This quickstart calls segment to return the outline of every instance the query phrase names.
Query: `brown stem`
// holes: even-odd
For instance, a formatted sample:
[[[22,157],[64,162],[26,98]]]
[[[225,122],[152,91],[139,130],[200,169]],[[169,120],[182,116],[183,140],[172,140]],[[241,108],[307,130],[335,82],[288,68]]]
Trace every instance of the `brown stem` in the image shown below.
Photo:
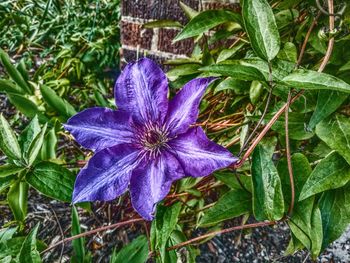
[[[111,225],[105,226],[89,231],[76,235],[64,239],[60,241],[49,247],[41,252],[41,254],[45,253],[50,250],[64,243],[83,237],[93,234],[110,229],[115,228],[115,229],[120,227],[134,223],[141,222],[145,221],[144,220],[143,218],[135,218],[137,219],[132,219],[127,221],[116,223]]]
[[[260,227],[274,225],[278,223],[275,221],[269,221],[267,222],[261,222],[250,224],[242,225],[229,228],[211,232],[208,233],[200,236],[175,245],[167,248],[168,251],[176,249],[202,240],[219,234],[222,234],[230,232],[237,230],[240,230],[250,228]]]

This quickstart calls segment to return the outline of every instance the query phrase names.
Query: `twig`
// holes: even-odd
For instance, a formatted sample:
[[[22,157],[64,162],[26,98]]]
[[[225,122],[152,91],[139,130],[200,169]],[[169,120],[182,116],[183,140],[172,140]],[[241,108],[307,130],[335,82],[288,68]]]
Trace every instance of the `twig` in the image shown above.
[[[110,229],[115,228],[115,229],[120,227],[134,223],[141,222],[145,221],[144,220],[143,218],[135,218],[137,219],[133,219],[126,221],[117,223],[110,225],[105,226],[89,231],[76,235],[64,239],[60,241],[49,247],[41,252],[41,254],[45,253],[50,250],[64,243],[83,237],[97,233],[103,231]]]
[[[228,233],[236,230],[240,230],[250,228],[260,227],[274,225],[278,223],[275,221],[269,221],[267,222],[261,222],[250,224],[242,225],[216,231],[210,232],[206,234],[200,236],[177,244],[173,246],[167,248],[168,251],[180,248],[181,247],[186,246],[191,244],[202,240],[216,235],[221,234]]]

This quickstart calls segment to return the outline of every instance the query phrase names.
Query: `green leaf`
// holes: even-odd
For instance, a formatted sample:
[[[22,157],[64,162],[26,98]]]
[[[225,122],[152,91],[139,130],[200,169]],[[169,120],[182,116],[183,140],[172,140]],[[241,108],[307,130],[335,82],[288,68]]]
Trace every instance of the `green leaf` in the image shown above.
[[[348,226],[350,221],[350,184],[345,185],[347,186],[333,190],[328,191],[323,194],[319,202],[319,207],[321,211],[322,222],[323,232],[323,239],[322,250],[327,247],[330,243],[339,238]]]
[[[23,153],[23,155],[27,155],[29,148],[35,137],[39,134],[41,130],[37,114],[31,121],[27,127],[23,130],[19,138],[19,142],[21,146]]]
[[[55,128],[51,128],[47,133],[44,140],[40,155],[42,160],[56,159],[56,155],[57,139]]]
[[[255,149],[252,156],[252,168],[253,196],[253,212],[257,220],[278,220],[282,218],[284,211],[284,204],[281,186],[281,182],[276,168],[272,160],[272,156],[276,143],[276,138],[269,138],[262,141]]]
[[[275,18],[278,29],[281,29],[286,27],[292,23],[299,17],[299,13],[298,10],[294,9],[285,9],[287,10],[282,10],[279,12],[275,14]]]
[[[216,93],[223,90],[232,90],[236,93],[234,94],[245,94],[249,92],[250,84],[250,82],[236,79],[234,78],[228,77],[222,81],[216,86],[214,94],[215,93]]]
[[[0,116],[0,148],[3,152],[7,156],[12,159],[17,160],[21,159],[21,150],[14,132],[7,121],[1,113]]]
[[[199,12],[193,9],[187,5],[185,4],[181,1],[179,1],[179,4],[181,8],[185,14],[188,19],[192,19],[193,18],[199,14]]]
[[[143,27],[146,28],[182,28],[182,24],[177,21],[172,20],[168,20],[164,19],[165,20],[159,20],[153,21],[143,24]]]
[[[36,135],[36,136],[32,141],[28,149],[28,151],[29,152],[25,153],[24,158],[27,162],[28,165],[32,165],[40,151],[41,148],[43,144],[45,133],[47,128],[47,124],[46,122],[44,126],[41,130],[40,133]]]
[[[25,94],[25,92],[15,84],[11,81],[10,80],[0,79],[0,91],[2,91],[10,93],[14,93]]]
[[[297,61],[297,49],[295,45],[291,42],[286,42],[284,45],[283,49],[281,49],[277,56],[280,59],[285,60],[296,63]]]
[[[226,60],[227,59],[235,55],[245,44],[246,43],[241,43],[239,44],[234,46],[234,47],[227,49],[223,49],[218,56],[218,57],[216,62],[219,63]]]
[[[318,97],[316,107],[314,112],[310,120],[308,127],[310,129],[314,129],[318,123],[326,118],[338,109],[348,97],[348,94],[336,91],[321,91],[318,93]]]
[[[38,115],[40,121],[45,122],[48,120],[39,110],[36,104],[30,100],[23,96],[18,94],[8,94],[8,97],[11,103],[22,113],[29,118],[32,118]]]
[[[239,182],[236,176],[231,172],[218,171],[214,173],[214,175],[215,177],[233,190],[242,190],[241,182],[246,189],[251,192],[252,190],[251,178],[248,176],[242,175],[238,175],[240,180],[241,181]]]
[[[181,203],[178,202],[169,207],[167,207],[160,205],[157,206],[157,211],[155,219],[152,224],[151,234],[152,238],[151,246],[153,250],[160,250],[160,257],[163,261],[166,253],[166,245],[169,238],[176,226],[181,209]]]
[[[11,175],[12,176],[3,177],[5,178],[0,177],[0,193],[2,193],[2,192],[13,184],[16,178],[15,176]]]
[[[8,55],[5,51],[0,48],[0,60],[2,63],[8,74],[15,83],[22,89],[24,93],[31,94],[33,93],[33,90],[24,79],[22,75],[20,73],[12,64]]]
[[[73,106],[68,102],[60,97],[50,88],[48,86],[42,85],[40,88],[43,97],[47,104],[50,106],[56,111],[66,118],[68,118],[75,114],[76,114],[76,112]]]
[[[230,64],[226,63],[224,64],[215,64],[210,66],[199,68],[200,71],[203,71],[211,73],[218,74],[225,76],[229,76],[235,79],[244,80],[265,80],[265,78],[263,74],[257,69],[253,67],[239,64],[238,63],[234,63]]]
[[[148,248],[148,244],[146,236],[142,235],[133,240],[131,243],[125,246],[119,251],[118,252],[114,251],[110,261],[110,263],[128,262],[129,263],[143,263],[147,261],[149,251]]]
[[[11,209],[15,219],[16,220],[20,222],[24,221],[25,218],[27,214],[28,189],[29,188],[27,183],[25,182],[16,181],[15,183],[11,185],[10,189],[7,194],[7,197],[8,203]]]
[[[184,247],[180,253],[177,253],[180,255],[176,255],[176,263],[178,258],[181,258],[182,262],[190,263],[194,263],[196,262],[195,259],[196,257],[199,253],[194,250],[193,246],[187,245],[189,246]],[[178,230],[174,230],[171,235],[168,243],[169,245],[169,247],[180,243],[183,242],[187,241],[187,239],[183,232]],[[168,253],[176,253],[175,250],[171,250],[173,251],[168,251]]]
[[[0,167],[0,178],[15,174],[20,172],[24,170],[26,168],[22,167],[19,167],[15,165],[11,164],[6,164],[1,166]]]
[[[40,255],[37,249],[37,243],[36,238],[39,226],[39,224],[37,224],[31,231],[24,241],[19,254],[19,263],[37,263],[42,262],[41,260]]]
[[[257,102],[258,102],[264,90],[264,88],[262,84],[258,81],[252,81],[251,84],[249,94],[250,100],[254,106]]]
[[[250,40],[252,48],[258,56],[266,60],[270,61],[275,58],[279,51],[280,47],[280,38],[277,26],[273,12],[270,6],[266,0],[243,0],[242,9],[242,14],[245,27]]]
[[[316,126],[316,133],[318,137],[328,145],[331,149],[336,150],[350,165],[350,120],[349,118],[339,114],[335,114],[332,118],[325,119]]]
[[[84,262],[85,254],[85,239],[82,237],[72,241],[72,243],[74,254],[71,256],[73,257],[75,262],[83,263]],[[79,220],[79,216],[76,208],[73,204],[72,207],[72,220],[71,218],[72,226],[71,234],[72,236],[76,235],[81,234],[81,229]]]
[[[317,207],[315,207],[312,214],[311,221],[310,237],[312,246],[311,249],[311,256],[315,261],[321,251],[323,238],[322,220],[321,213],[320,209]]]
[[[227,10],[207,10],[200,13],[190,20],[190,21],[183,29],[174,39],[173,41],[176,42],[190,37],[197,36],[205,32],[214,27],[226,22],[234,22],[241,23],[241,16],[237,13],[232,12]]]
[[[348,163],[336,152],[332,152],[317,165],[306,182],[302,190],[300,195],[299,200],[303,200],[311,196],[324,191],[341,187],[345,185],[350,179],[350,167]]]
[[[205,212],[198,225],[201,227],[204,227],[217,224],[222,221],[236,217],[250,212],[252,205],[252,197],[250,193],[244,190],[231,190],[225,194],[216,202],[214,206],[209,209]]]
[[[5,228],[0,230],[0,243],[2,243],[12,238],[15,233],[16,233],[17,229],[17,227],[13,227],[15,228]]]
[[[310,70],[298,69],[300,70],[296,70],[287,76],[282,79],[282,82],[291,87],[296,89],[325,90],[338,91],[343,92],[350,93],[350,85],[344,81],[334,76],[328,74]]]
[[[64,202],[71,202],[72,195],[75,177],[69,170],[64,167],[54,163],[44,161],[35,165],[34,169],[27,174],[26,177],[27,182],[38,191],[47,196]]]

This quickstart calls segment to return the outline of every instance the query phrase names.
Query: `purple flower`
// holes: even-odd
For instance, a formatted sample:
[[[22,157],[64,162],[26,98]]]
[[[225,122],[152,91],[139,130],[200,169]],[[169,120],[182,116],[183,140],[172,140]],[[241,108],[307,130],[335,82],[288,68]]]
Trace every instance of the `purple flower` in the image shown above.
[[[73,203],[100,200],[106,201],[112,200],[126,192],[129,185],[132,204],[139,214],[147,220],[152,220],[156,203],[162,200],[169,193],[172,182],[187,176],[196,177],[210,175],[213,171],[226,167],[238,160],[223,147],[209,140],[201,127],[191,129],[190,125],[195,123],[199,113],[198,106],[207,86],[212,82],[214,78],[198,78],[187,83],[176,95],[172,100],[168,101],[168,85],[166,76],[156,64],[147,58],[143,58],[136,62],[128,64],[121,74],[115,85],[115,98],[118,110],[97,107],[88,109],[81,112],[69,119],[65,127],[83,147],[93,150],[95,154],[77,176],[73,194]]]

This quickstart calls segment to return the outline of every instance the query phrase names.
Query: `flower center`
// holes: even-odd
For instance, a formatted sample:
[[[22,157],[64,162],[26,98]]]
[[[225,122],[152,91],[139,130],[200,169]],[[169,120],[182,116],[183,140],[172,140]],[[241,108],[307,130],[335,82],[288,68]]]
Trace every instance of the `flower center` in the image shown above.
[[[157,130],[149,130],[145,132],[144,137],[142,141],[143,146],[148,150],[152,151],[156,151],[161,149],[162,147],[166,145],[167,139],[166,133],[161,132],[163,131]]]

